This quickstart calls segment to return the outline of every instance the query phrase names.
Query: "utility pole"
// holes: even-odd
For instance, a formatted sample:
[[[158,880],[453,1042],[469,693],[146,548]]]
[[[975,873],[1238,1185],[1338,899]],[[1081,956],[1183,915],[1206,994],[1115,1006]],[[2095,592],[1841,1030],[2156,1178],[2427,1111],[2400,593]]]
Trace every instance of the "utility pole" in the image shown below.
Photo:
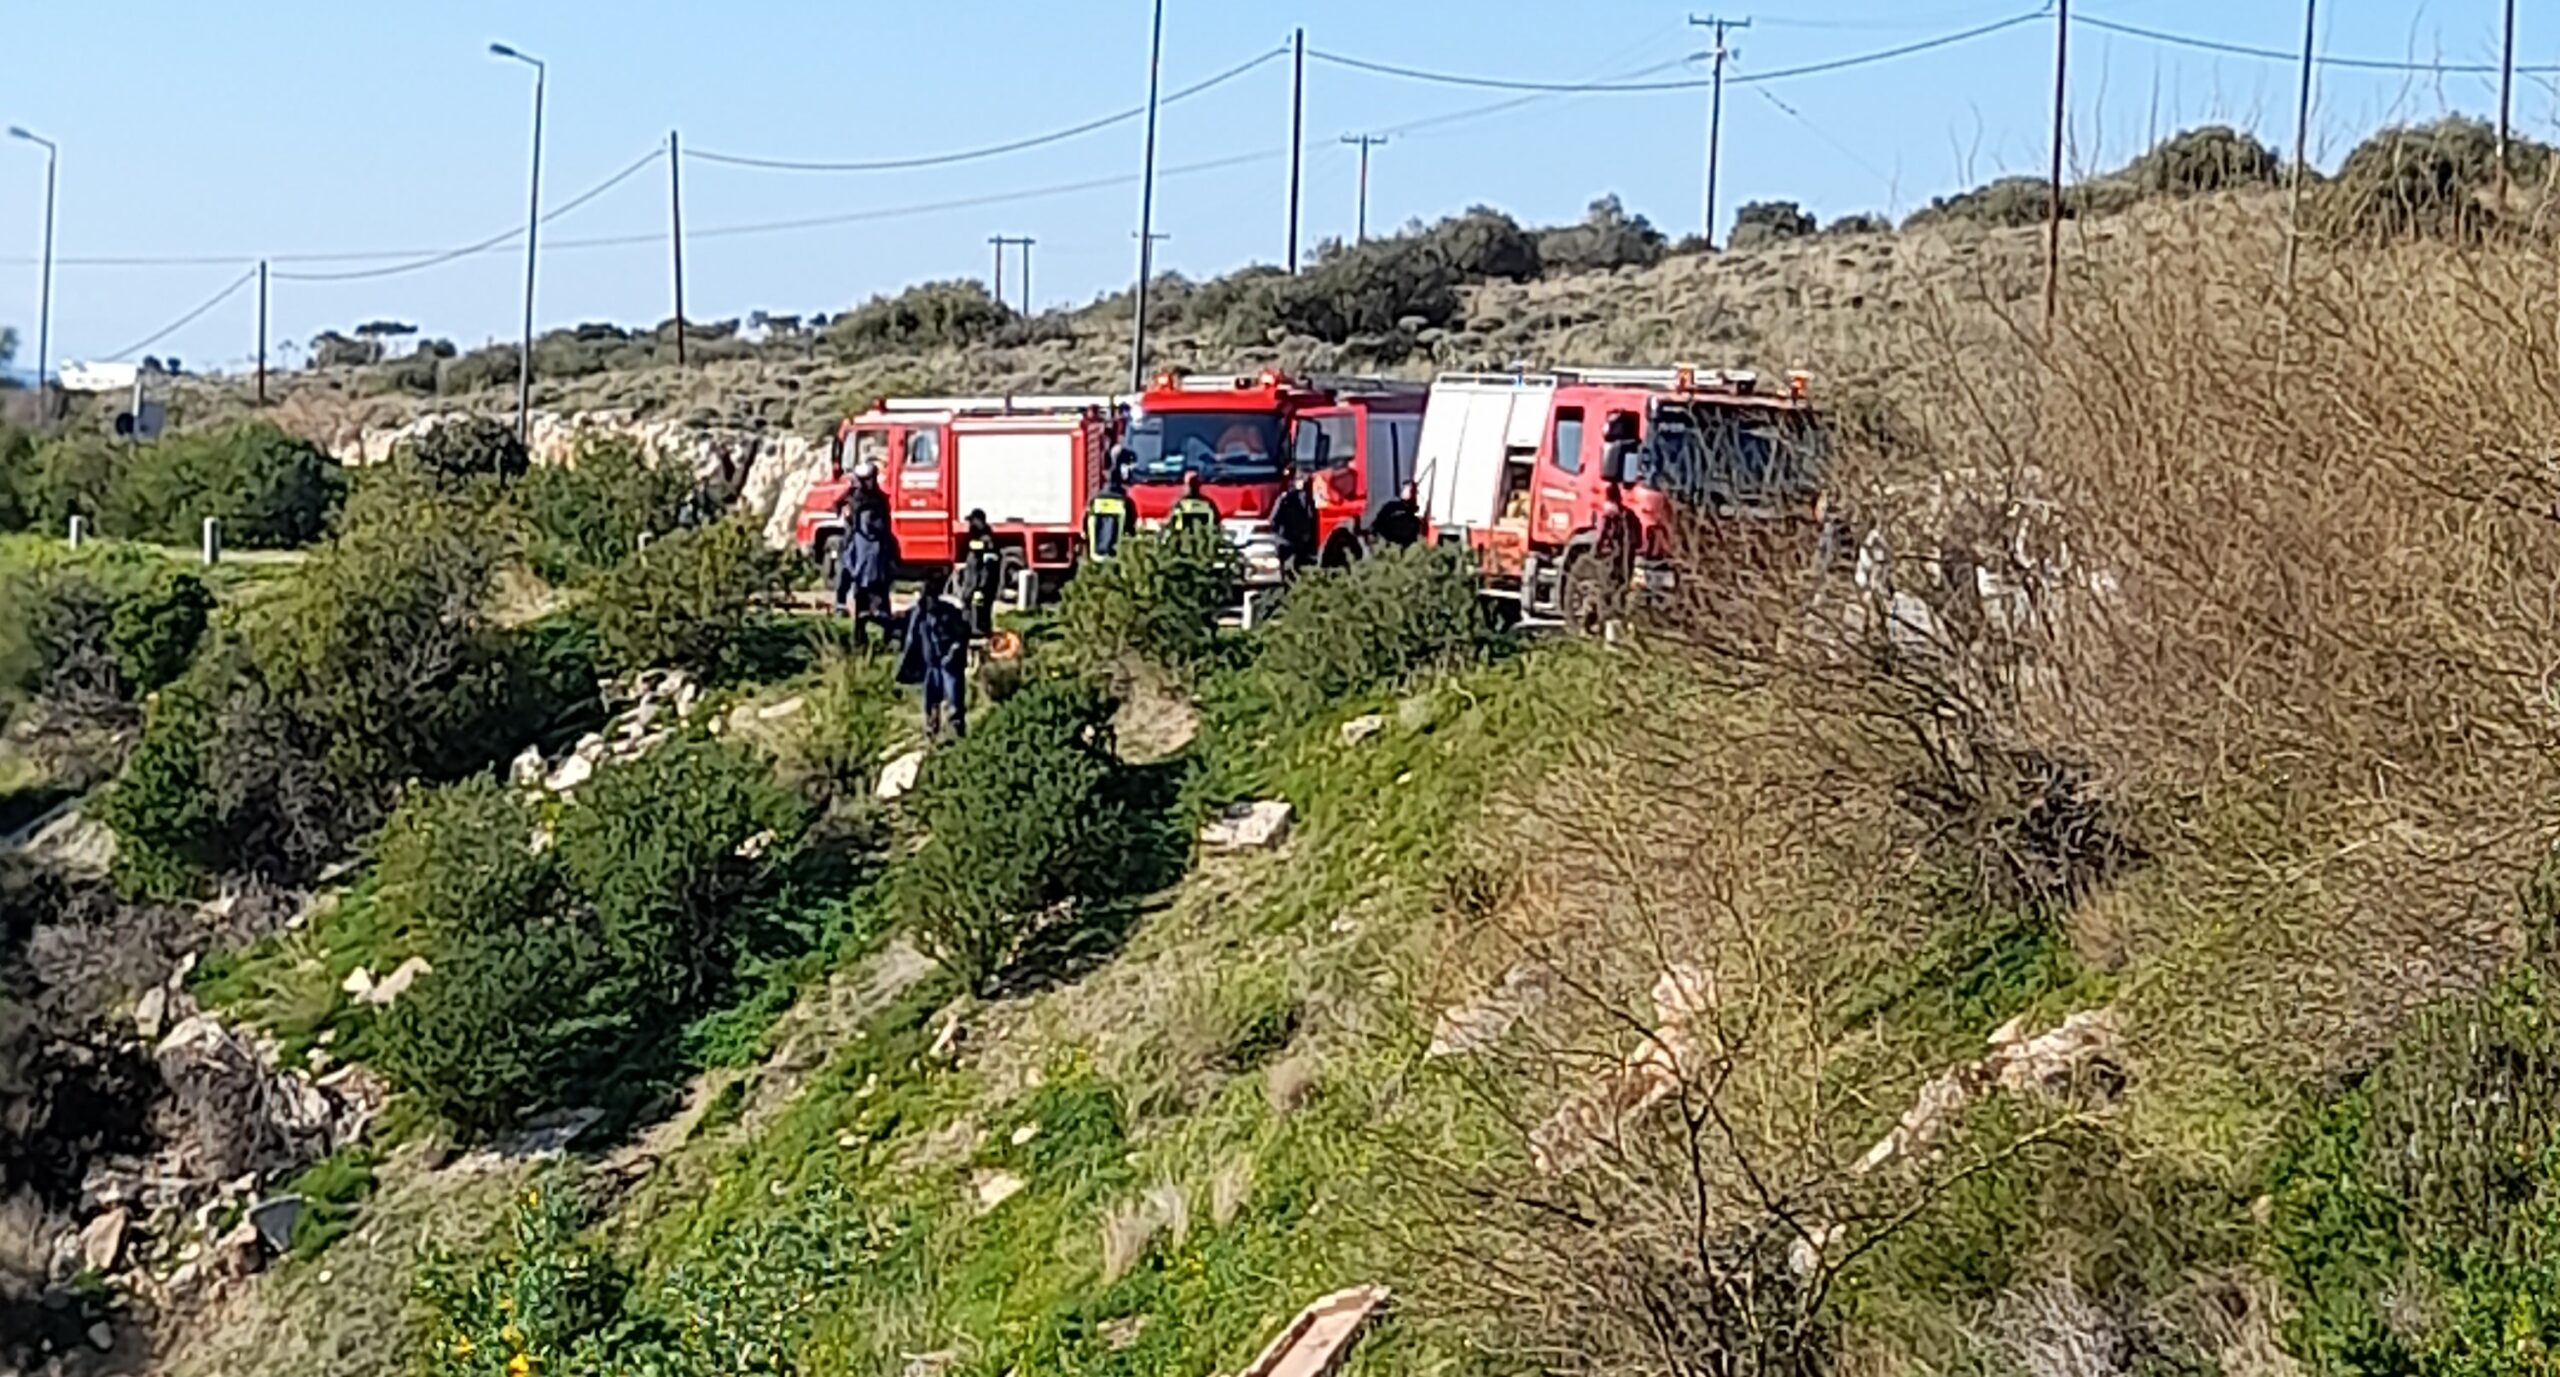
[[[2057,0],[2055,86],[2049,190],[2047,262],[2044,296],[2044,319],[2049,334],[2058,307],[2064,163],[2065,157],[2068,42],[2070,18],[2070,0]]]
[[[667,140],[670,180],[672,265],[676,361],[680,369],[686,366],[687,358],[680,175],[681,154],[678,131],[671,130]]]
[[[45,207],[37,360],[37,397],[40,422],[49,422],[52,416],[50,386],[47,376],[49,357],[50,300],[53,271],[56,173],[59,149],[56,144],[21,127],[12,126],[7,131],[10,137],[43,147],[47,156]]]
[[[1303,158],[1303,135],[1305,104],[1305,32],[1302,27],[1294,30],[1293,43],[1294,62],[1290,149],[1291,162],[1288,209],[1286,268],[1293,275],[1299,271],[1299,240],[1301,219]]]
[[[529,405],[532,362],[535,278],[539,216],[539,181],[542,121],[547,69],[541,61],[506,45],[494,43],[489,47],[492,54],[527,64],[536,71],[533,124],[523,323],[519,376],[518,439],[529,441]]]
[[[2289,193],[2290,203],[2282,284],[2289,314],[2300,244],[2302,208],[2306,179],[2308,127],[2316,69],[2316,22],[2317,0],[2305,0],[2304,37],[2298,81],[2297,126]]]
[[[1388,141],[1387,136],[1360,135],[1342,135],[1341,143],[1359,148],[1359,170],[1357,228],[1356,242],[1365,243],[1370,174],[1370,157],[1372,149],[1385,145]]]
[[[266,260],[261,260],[258,271],[259,288],[256,379],[256,404],[262,408],[267,404],[267,363],[269,316],[269,266]]]
[[[1156,237],[1152,228],[1152,217],[1162,51],[1164,0],[1154,0],[1149,85],[1142,190],[1141,222],[1138,233],[1140,243],[1133,332],[1131,391],[1135,393],[1144,389],[1147,357],[1147,312],[1152,273],[1152,254]]]
[[[1729,53],[1726,37],[1729,30],[1746,29],[1751,25],[1748,19],[1735,21],[1715,16],[1703,17],[1692,15],[1690,25],[1713,30],[1711,99],[1706,158],[1702,236],[1712,248],[1715,238],[1720,162],[1721,112],[1726,63]]]
[[[1022,314],[1027,317],[1030,310],[1030,248],[1036,241],[1030,237],[997,235],[989,239],[994,251],[993,296],[1000,305],[1004,299],[1003,275],[1004,253],[1006,248],[1019,246],[1022,251]]]
[[[2515,65],[2516,25],[2516,0],[2505,0],[2497,144],[2497,181],[2498,209],[2502,215],[2506,210],[2509,189],[2512,89]]]

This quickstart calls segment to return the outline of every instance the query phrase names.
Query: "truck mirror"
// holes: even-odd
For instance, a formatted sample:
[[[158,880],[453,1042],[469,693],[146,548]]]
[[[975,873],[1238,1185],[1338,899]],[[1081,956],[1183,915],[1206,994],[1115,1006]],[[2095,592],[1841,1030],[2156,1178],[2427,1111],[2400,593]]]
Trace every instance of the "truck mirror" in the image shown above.
[[[1632,441],[1616,440],[1609,443],[1605,449],[1601,466],[1603,482],[1624,486],[1632,480],[1632,460],[1636,447]]]
[[[843,432],[840,428],[832,437],[830,452],[830,462],[831,478],[842,478],[844,470],[843,458],[845,441]]]

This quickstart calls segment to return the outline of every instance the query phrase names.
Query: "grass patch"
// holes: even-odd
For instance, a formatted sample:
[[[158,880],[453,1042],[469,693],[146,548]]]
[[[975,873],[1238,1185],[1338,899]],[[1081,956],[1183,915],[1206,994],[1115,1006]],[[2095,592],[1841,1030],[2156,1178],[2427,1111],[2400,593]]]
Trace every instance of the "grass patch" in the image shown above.
[[[375,1193],[378,1159],[372,1149],[359,1144],[342,1150],[309,1166],[284,1188],[302,1197],[305,1206],[292,1231],[291,1255],[296,1261],[309,1262],[354,1228],[364,1203]]]

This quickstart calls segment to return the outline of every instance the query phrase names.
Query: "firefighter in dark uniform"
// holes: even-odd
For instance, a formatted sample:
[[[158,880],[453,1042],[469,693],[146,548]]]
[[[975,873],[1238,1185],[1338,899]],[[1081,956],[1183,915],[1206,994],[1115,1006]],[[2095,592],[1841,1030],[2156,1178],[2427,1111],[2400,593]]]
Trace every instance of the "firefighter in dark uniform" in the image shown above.
[[[1215,505],[1203,494],[1201,476],[1195,471],[1184,474],[1182,495],[1171,507],[1166,520],[1166,529],[1175,532],[1217,530],[1221,521]]]
[[[1125,450],[1116,456],[1104,475],[1102,487],[1090,499],[1084,518],[1083,537],[1086,557],[1096,559],[1110,559],[1122,536],[1134,526],[1134,508],[1125,491],[1121,474],[1127,454]]]
[[[1409,547],[1419,542],[1423,533],[1423,524],[1418,504],[1418,488],[1409,480],[1401,486],[1396,497],[1383,504],[1371,524],[1371,530],[1377,539],[1387,544],[1400,547]]]
[[[939,738],[946,719],[955,738],[966,735],[966,672],[970,643],[967,614],[945,597],[946,575],[939,569],[928,572],[919,598],[908,614],[896,675],[898,682],[922,687],[924,724],[928,742]]]
[[[1599,625],[1585,628],[1592,631],[1624,617],[1628,591],[1633,581],[1642,537],[1641,524],[1624,502],[1621,486],[1613,481],[1605,486],[1603,507],[1596,527],[1593,553],[1598,575],[1602,580],[1597,606],[1591,609]]]
[[[1005,557],[983,509],[968,512],[961,553],[959,589],[974,635],[984,637],[992,633],[994,609],[1001,590]]]
[[[1274,504],[1270,518],[1284,577],[1291,579],[1317,563],[1320,524],[1313,489],[1313,474],[1299,469]]]

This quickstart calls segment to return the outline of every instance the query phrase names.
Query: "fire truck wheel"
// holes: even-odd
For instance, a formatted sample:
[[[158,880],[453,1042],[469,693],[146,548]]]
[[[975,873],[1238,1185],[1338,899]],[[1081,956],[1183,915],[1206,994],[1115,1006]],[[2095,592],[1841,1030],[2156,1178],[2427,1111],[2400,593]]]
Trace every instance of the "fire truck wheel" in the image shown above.
[[[1021,583],[1021,576],[1029,567],[1023,553],[1017,549],[1007,549],[1003,555],[1000,566],[999,599],[1006,601],[1014,601]]]
[[[1570,627],[1587,632],[1596,632],[1607,612],[1607,585],[1601,562],[1588,547],[1577,547],[1567,552],[1559,583],[1558,600],[1561,616]]]
[[[822,573],[831,572],[835,567],[841,554],[843,539],[841,533],[830,532],[819,537],[815,543],[813,554],[817,566]]]

